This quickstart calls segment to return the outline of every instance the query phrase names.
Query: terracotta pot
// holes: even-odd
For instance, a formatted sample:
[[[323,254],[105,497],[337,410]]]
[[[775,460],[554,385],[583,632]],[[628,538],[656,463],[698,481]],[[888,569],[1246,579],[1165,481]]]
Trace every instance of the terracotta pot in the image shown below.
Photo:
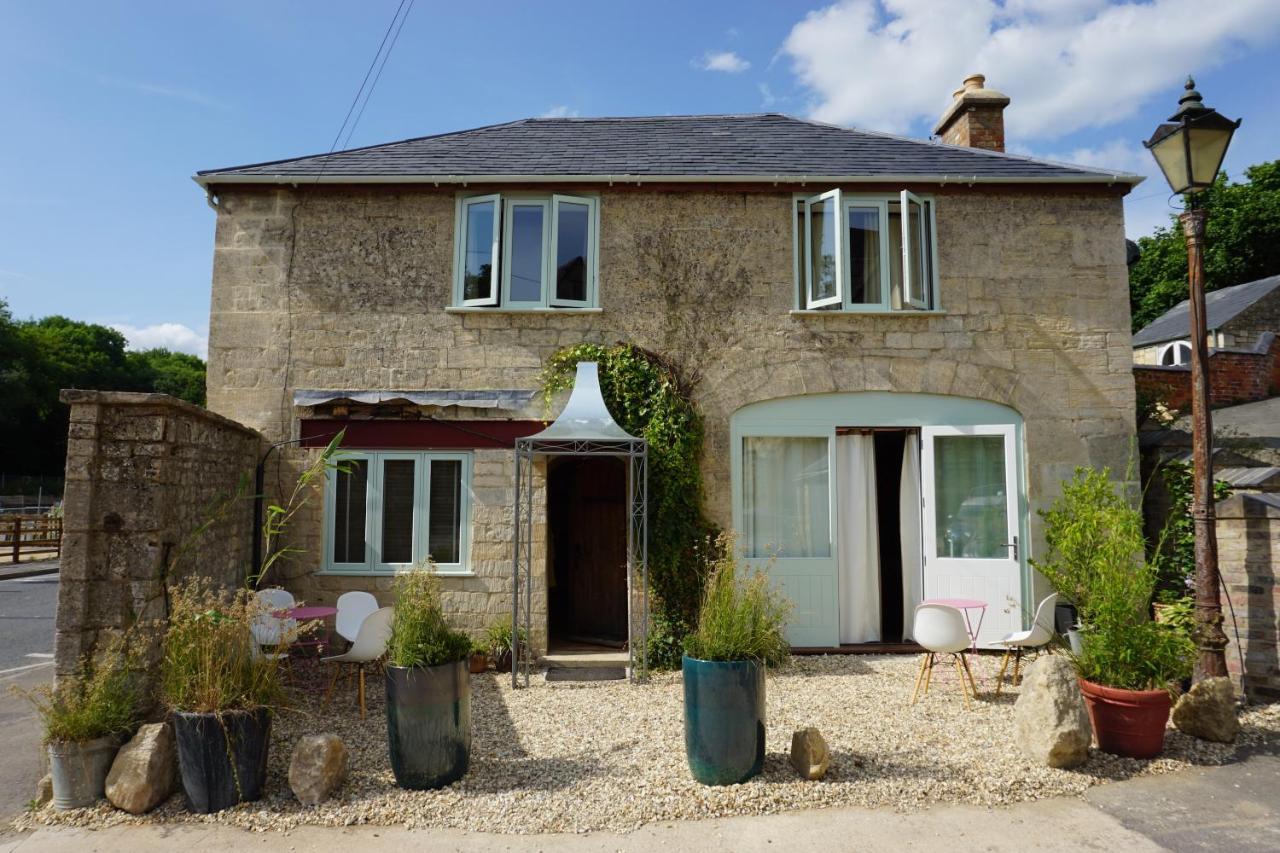
[[[1080,685],[1098,746],[1101,750],[1118,755],[1143,759],[1153,758],[1162,752],[1164,735],[1172,704],[1170,694],[1165,690],[1135,691],[1108,687],[1080,679]]]
[[[488,656],[485,654],[475,653],[470,656],[469,661],[469,673],[476,674],[484,673],[488,667]]]

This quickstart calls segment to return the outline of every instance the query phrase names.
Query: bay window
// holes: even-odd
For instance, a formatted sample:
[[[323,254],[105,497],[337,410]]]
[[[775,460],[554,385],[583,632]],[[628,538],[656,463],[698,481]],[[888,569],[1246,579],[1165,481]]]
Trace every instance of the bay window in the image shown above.
[[[563,195],[491,194],[458,199],[456,264],[453,305],[468,308],[484,307],[523,310],[589,308],[597,306],[598,205],[595,198]]]
[[[799,286],[798,308],[809,310],[864,311],[937,309],[933,203],[904,190],[895,196],[851,194],[838,190],[796,199],[796,275]]]
[[[410,568],[430,557],[440,572],[465,572],[469,523],[470,455],[465,453],[355,451],[344,453],[341,469],[330,473],[326,483],[324,569],[331,573],[390,572]]]

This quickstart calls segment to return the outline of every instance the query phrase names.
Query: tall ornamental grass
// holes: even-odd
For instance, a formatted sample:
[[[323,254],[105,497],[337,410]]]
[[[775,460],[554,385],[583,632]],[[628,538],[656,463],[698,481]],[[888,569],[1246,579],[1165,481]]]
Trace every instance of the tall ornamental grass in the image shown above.
[[[95,659],[85,658],[75,676],[59,680],[56,687],[45,685],[31,691],[18,691],[34,704],[44,726],[46,742],[86,742],[112,735],[122,736],[131,733],[138,725],[145,693],[133,660],[124,641],[117,641]]]
[[[429,561],[425,566],[397,575],[394,585],[395,599],[391,634],[388,646],[388,663],[398,667],[433,666],[463,660],[469,656],[472,645],[469,636],[450,627],[444,618],[440,598],[439,581],[434,572],[434,564]]]
[[[752,660],[771,666],[782,665],[787,659],[791,651],[784,632],[791,609],[791,603],[772,586],[763,571],[744,572],[739,565],[733,537],[725,533],[716,540],[715,556],[711,558],[696,628],[685,641],[685,652],[692,658],[714,661]]]

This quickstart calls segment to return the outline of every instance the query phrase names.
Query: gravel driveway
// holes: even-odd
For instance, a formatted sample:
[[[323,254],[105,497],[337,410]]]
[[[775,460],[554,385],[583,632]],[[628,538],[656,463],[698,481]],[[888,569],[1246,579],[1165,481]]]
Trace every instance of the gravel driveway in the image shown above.
[[[43,822],[98,826],[127,822],[215,821],[252,828],[284,828],[306,823],[337,825],[363,823],[527,833],[627,829],[655,821],[767,813],[847,804],[911,811],[944,801],[993,805],[1078,793],[1101,782],[1228,761],[1235,748],[1198,741],[1169,729],[1164,756],[1154,761],[1123,759],[1095,751],[1086,765],[1072,772],[1036,766],[1023,759],[1011,739],[1014,689],[996,699],[989,694],[966,712],[953,678],[940,670],[929,695],[914,707],[908,705],[918,659],[913,657],[836,656],[803,658],[768,677],[768,757],[763,775],[743,785],[712,789],[693,782],[684,763],[681,681],[677,673],[656,674],[647,686],[615,682],[546,684],[537,676],[531,690],[512,691],[506,678],[491,673],[473,678],[473,753],[470,773],[459,783],[438,793],[397,790],[388,763],[382,697],[374,689],[367,721],[359,722],[351,695],[340,697],[327,712],[310,699],[276,720],[267,798],[208,818],[186,814],[178,795],[152,814],[136,819],[106,807],[59,814],[48,809],[19,819],[22,825]],[[336,731],[352,750],[352,776],[337,798],[317,807],[303,807],[290,795],[285,777],[291,746],[300,734]],[[816,725],[829,741],[833,756],[830,774],[823,782],[801,782],[786,758],[794,728]],[[1280,742],[1280,706],[1267,706],[1246,712],[1241,742]],[[990,688],[998,659],[984,656],[977,661],[980,690]]]

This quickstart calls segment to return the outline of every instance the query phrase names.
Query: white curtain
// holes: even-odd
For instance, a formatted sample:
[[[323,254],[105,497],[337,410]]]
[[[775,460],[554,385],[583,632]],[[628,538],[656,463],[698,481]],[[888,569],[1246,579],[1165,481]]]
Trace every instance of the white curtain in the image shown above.
[[[836,437],[836,455],[840,532],[837,549],[840,607],[840,643],[845,644],[871,642],[881,640],[879,545],[877,527],[874,438],[870,435],[846,435]]]
[[[918,436],[909,433],[906,437],[903,455],[900,486],[900,527],[903,586],[904,639],[911,639],[915,608],[923,596],[921,526],[921,480]]]
[[[749,437],[744,439],[743,468],[744,544],[751,557],[830,558],[830,533],[828,455],[827,439],[814,437]]]

